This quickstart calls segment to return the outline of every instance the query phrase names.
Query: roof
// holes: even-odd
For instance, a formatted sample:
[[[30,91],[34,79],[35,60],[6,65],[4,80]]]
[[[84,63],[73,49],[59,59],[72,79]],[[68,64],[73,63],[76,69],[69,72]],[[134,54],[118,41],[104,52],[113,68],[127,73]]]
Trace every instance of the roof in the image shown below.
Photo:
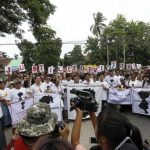
[[[17,67],[21,64],[22,64],[23,59],[21,58],[19,58],[17,59],[10,60],[12,61],[7,65],[13,67]]]

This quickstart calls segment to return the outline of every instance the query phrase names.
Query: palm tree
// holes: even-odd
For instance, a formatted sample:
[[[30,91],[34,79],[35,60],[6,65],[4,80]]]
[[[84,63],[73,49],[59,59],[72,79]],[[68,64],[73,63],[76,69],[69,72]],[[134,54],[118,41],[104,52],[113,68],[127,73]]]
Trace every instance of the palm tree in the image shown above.
[[[99,37],[100,37],[102,30],[107,26],[102,22],[106,20],[106,19],[101,12],[98,12],[96,15],[94,12],[93,16],[94,20],[94,24],[90,27],[90,30],[93,34],[94,35],[98,38]]]

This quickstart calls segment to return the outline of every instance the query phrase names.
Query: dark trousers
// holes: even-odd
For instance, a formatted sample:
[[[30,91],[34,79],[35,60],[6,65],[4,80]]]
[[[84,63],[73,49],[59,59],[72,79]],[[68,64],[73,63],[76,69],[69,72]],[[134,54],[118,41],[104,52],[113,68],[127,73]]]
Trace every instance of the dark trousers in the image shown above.
[[[2,123],[2,118],[0,118],[0,150],[3,150],[6,146],[6,140],[3,128]]]

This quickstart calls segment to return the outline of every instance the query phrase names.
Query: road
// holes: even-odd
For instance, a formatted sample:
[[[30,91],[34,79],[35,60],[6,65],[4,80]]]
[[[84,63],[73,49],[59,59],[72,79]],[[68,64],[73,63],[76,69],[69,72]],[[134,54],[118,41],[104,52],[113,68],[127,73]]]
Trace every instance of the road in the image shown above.
[[[124,114],[130,119],[130,121],[140,129],[141,133],[143,139],[149,138],[150,140],[150,116],[146,116],[130,113],[126,113],[128,114]],[[89,137],[94,137],[94,130],[90,121],[91,120],[84,120],[82,123],[81,136],[80,140],[82,144],[86,146],[87,148],[87,149],[92,146],[89,142]],[[7,140],[7,142],[9,142],[11,138],[12,134],[11,133],[11,128],[10,128],[6,130],[5,133]],[[69,124],[69,127],[71,131],[73,125],[73,121],[72,120]],[[69,138],[70,140],[70,137]]]

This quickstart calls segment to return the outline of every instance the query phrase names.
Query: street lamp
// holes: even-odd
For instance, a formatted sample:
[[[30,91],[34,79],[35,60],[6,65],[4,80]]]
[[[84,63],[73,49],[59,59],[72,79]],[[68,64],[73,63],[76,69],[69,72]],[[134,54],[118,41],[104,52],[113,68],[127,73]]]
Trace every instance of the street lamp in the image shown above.
[[[106,36],[106,40],[107,52],[107,65],[109,68],[109,49],[108,44],[109,40],[108,42],[108,36]]]

